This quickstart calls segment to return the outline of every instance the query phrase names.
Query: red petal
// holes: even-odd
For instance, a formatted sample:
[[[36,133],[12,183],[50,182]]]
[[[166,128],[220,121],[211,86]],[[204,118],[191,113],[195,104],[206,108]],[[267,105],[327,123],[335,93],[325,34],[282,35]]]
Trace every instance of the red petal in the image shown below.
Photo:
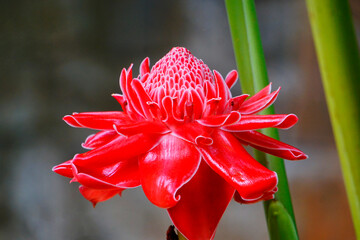
[[[128,70],[123,69],[120,76],[120,86],[123,92],[126,97],[128,103],[129,111],[137,115],[138,118],[142,119],[144,118],[144,114],[143,112],[137,96],[132,87],[131,84],[133,80],[132,75],[132,67],[133,65],[131,64]]]
[[[265,201],[269,200],[274,199],[274,195],[277,191],[277,188],[273,189],[275,190],[265,193],[260,199],[254,200],[250,200],[250,201],[243,199],[237,191],[235,193],[234,197],[235,201],[236,201],[242,204],[250,204],[255,203],[261,201]]]
[[[211,99],[206,101],[205,110],[204,109],[203,117],[211,116],[215,114],[219,104],[221,100],[221,98],[213,98]]]
[[[72,168],[71,164],[72,160],[69,160],[63,163],[53,167],[52,170],[53,171],[56,173],[69,178],[73,178],[74,177],[73,175]]]
[[[198,168],[200,161],[200,155],[195,146],[171,135],[167,135],[162,140],[158,146],[143,156],[139,160],[139,165],[141,173],[141,183],[145,194],[152,203],[160,207],[165,208],[172,207],[178,202],[180,198],[177,194],[177,191],[187,182],[192,178]]]
[[[236,70],[232,70],[234,71],[229,72],[225,79],[225,81],[229,89],[232,88],[232,87],[235,83],[238,77],[238,74]]]
[[[222,131],[217,131],[212,135],[214,142],[211,146],[202,146],[198,148],[206,162],[208,163],[210,167],[227,181],[235,187],[242,197],[243,199],[252,200],[260,199],[263,195],[275,188],[277,184],[277,177],[276,173],[267,169],[248,154],[244,148],[234,136],[230,133]]]
[[[171,96],[166,96],[161,100],[162,106],[162,108],[166,115],[166,119],[163,120],[163,122],[167,122],[171,124],[172,123],[177,120],[174,116],[174,98],[170,97]]]
[[[221,129],[225,130],[225,131],[236,132],[253,130],[272,127],[276,128],[285,129],[289,128],[296,124],[298,120],[297,116],[293,114],[280,114],[278,115],[242,115],[241,119],[238,123],[231,125],[222,127]]]
[[[128,137],[122,136],[118,136],[112,141],[98,148],[92,150],[85,153],[76,155],[73,160],[76,166],[92,166],[94,167],[114,164],[118,162],[130,159],[147,152],[149,150],[157,145],[161,138],[161,135],[149,134],[137,134]]]
[[[217,98],[221,98],[221,99],[218,105],[218,112],[222,113],[224,109],[226,104],[230,97],[230,92],[224,80],[220,74],[216,71],[214,70],[215,81],[216,85],[217,94]]]
[[[208,80],[204,82],[205,95],[208,100],[209,98],[209,100],[213,98],[216,98],[216,91],[214,85],[215,84],[213,84]]]
[[[130,124],[134,122],[128,117],[128,115],[123,112],[117,111],[109,111],[105,112],[91,112],[75,113],[72,115],[66,115],[63,119],[66,123],[73,127],[89,128],[93,129],[104,130],[113,130],[113,125],[115,124],[119,125],[124,124]]]
[[[246,143],[259,150],[285,159],[292,160],[299,160],[306,159],[308,156],[298,149],[292,146],[277,140],[255,131],[248,131],[244,132],[233,133],[235,136]]]
[[[126,97],[126,93],[127,95],[126,90],[127,92],[126,85],[126,79],[127,81],[126,77],[127,73],[125,68],[123,68],[120,75],[119,80],[120,89],[121,89],[125,97]]]
[[[140,67],[140,75],[142,78],[145,74],[150,72],[150,64],[148,56],[147,58],[146,58],[141,62]]]
[[[204,126],[211,127],[217,127],[229,125],[236,123],[241,119],[241,116],[239,112],[233,111],[229,114],[219,115],[211,116],[201,119],[195,121]]]
[[[152,101],[144,89],[140,80],[136,79],[134,79],[131,84],[136,94],[142,109],[142,111],[147,119],[151,120],[153,117],[151,113],[150,109],[147,103]]]
[[[154,118],[158,119],[162,119],[162,115],[161,110],[158,104],[159,103],[153,102],[147,102],[147,104],[151,113]]]
[[[202,138],[211,139],[209,134],[207,132],[206,127],[203,126],[195,122],[191,122],[193,123],[182,124],[184,125],[178,125],[176,128],[172,129],[172,135],[177,136],[177,137],[182,139],[191,143],[196,143],[198,138]]]
[[[185,111],[186,104],[188,100],[188,93],[189,95],[188,91],[184,91],[186,92],[182,92],[180,97],[179,98],[178,104],[177,106],[177,110],[179,118],[182,118],[183,120]]]
[[[191,88],[190,90],[191,102],[193,105],[193,109],[194,119],[196,119],[200,118],[203,112],[203,100],[197,91]]]
[[[146,134],[153,133],[162,134],[169,133],[170,129],[163,123],[159,121],[143,121],[135,124],[127,125],[119,125],[121,126],[114,125],[114,129],[115,129],[117,133],[129,136],[130,135],[138,134],[141,133]]]
[[[80,186],[79,189],[80,193],[84,196],[84,198],[92,202],[93,206],[95,207],[98,202],[105,201],[109,199],[118,194],[122,194],[120,193],[124,190],[119,189],[113,190],[101,190],[88,188],[84,186]]]
[[[237,110],[241,112],[243,114],[253,114],[259,112],[264,109],[271,105],[276,99],[279,93],[280,89],[279,87],[277,90],[259,99],[255,100],[252,98],[250,98],[241,105],[240,106]],[[256,96],[255,94],[254,98]]]
[[[181,197],[180,201],[173,207],[168,209],[169,215],[177,229],[189,240],[208,240],[214,238],[216,228],[222,216],[234,194],[234,188],[223,179],[210,168],[209,168],[205,162],[202,162],[197,172],[193,178],[178,191]]]
[[[84,143],[82,145],[83,148],[92,149],[102,146],[113,140],[114,138],[118,136],[117,132],[113,130],[111,131],[101,131],[95,134],[88,136]]]
[[[127,110],[126,105],[127,107],[127,102],[125,96],[120,94],[115,94],[117,93],[113,94],[110,96],[114,97],[121,106],[122,109],[125,114],[127,114]]]
[[[140,185],[140,177],[138,163],[138,157],[124,161],[118,162],[112,165],[108,165],[98,166],[94,167],[93,165],[77,166],[75,161],[73,161],[72,170],[73,170],[74,178],[81,184],[87,187],[95,189],[108,189],[131,188],[136,187]]]
[[[254,102],[265,97],[271,93],[271,89],[272,83],[269,83],[267,86],[255,94],[255,95],[248,99],[249,103],[252,102]]]
[[[230,111],[235,110],[236,112],[243,103],[249,95],[247,94],[243,94],[239,96],[237,96],[235,97],[230,99],[227,103],[226,105],[226,109],[228,109]]]

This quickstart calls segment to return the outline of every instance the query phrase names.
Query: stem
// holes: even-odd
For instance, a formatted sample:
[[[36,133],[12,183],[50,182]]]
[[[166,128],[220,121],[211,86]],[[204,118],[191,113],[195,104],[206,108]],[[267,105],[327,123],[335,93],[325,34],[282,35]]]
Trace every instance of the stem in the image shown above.
[[[353,220],[358,240],[360,237],[360,162],[359,160],[360,152],[360,62],[359,51],[353,26],[349,4],[347,0],[328,0],[324,1],[312,0],[307,0],[307,6],[317,53],[319,63],[328,106],[334,134],[339,156]]]
[[[233,43],[234,51],[240,78],[241,87],[244,93],[254,94],[265,87],[269,84],[264,55],[262,47],[260,34],[256,16],[255,4],[253,0],[225,0]],[[288,225],[293,225],[296,230],[295,218],[292,205],[287,179],[284,163],[282,159],[255,150],[256,159],[273,171],[277,172],[279,181],[278,186],[278,191],[275,195],[275,199],[281,204],[290,216],[287,220],[291,221]],[[278,129],[269,129],[262,130],[262,133],[279,140]],[[264,205],[266,215],[274,215],[272,208],[269,208],[269,200]],[[274,114],[274,109],[272,106],[261,112],[264,114]],[[277,231],[272,228],[268,228],[270,236],[275,236],[270,231]]]

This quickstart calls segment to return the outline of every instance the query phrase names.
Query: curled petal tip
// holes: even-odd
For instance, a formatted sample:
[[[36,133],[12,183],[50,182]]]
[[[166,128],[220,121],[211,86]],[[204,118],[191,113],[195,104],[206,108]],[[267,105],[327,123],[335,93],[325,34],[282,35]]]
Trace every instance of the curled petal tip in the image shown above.
[[[278,190],[277,187],[271,191],[264,193],[260,198],[253,200],[247,200],[240,196],[239,192],[236,191],[234,196],[234,200],[241,204],[252,204],[261,201],[265,201],[269,200],[274,199],[275,195],[274,195],[277,191]]]
[[[298,155],[297,155],[295,160],[303,160],[308,158],[308,155],[302,152]]]
[[[53,168],[52,166],[52,171],[55,172],[57,171],[58,166],[54,166]]]
[[[63,117],[63,119],[69,126],[74,127],[80,127],[80,125],[72,115],[67,115]],[[76,114],[75,112],[74,114]]]
[[[288,114],[281,123],[278,124],[277,127],[283,129],[287,129],[293,126],[297,123],[298,119],[298,117],[294,114]]]
[[[197,136],[195,139],[195,143],[198,145],[212,145],[213,143],[213,139],[209,137],[201,136]]]
[[[301,151],[295,148],[292,150],[289,149],[290,156],[286,157],[284,157],[285,159],[292,160],[303,160],[308,158],[308,155],[307,155]]]
[[[233,133],[243,144],[251,146],[258,150],[284,159],[293,160],[299,160],[306,159],[307,155],[300,150],[292,146],[267,136],[259,132],[255,131],[247,131],[243,132]]]

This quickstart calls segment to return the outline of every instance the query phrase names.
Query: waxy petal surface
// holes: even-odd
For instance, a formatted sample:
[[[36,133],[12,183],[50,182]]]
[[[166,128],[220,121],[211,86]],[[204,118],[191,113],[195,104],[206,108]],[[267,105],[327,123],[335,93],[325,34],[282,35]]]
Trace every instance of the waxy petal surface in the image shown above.
[[[237,191],[236,191],[234,196],[234,200],[242,204],[250,204],[255,203],[261,201],[265,201],[269,200],[274,199],[274,195],[277,191],[279,189],[275,188],[274,190],[266,193],[260,198],[255,200],[247,200],[243,199]]]
[[[131,84],[136,94],[140,104],[142,111],[147,119],[153,120],[152,119],[153,117],[149,108],[147,104],[147,102],[151,102],[151,99],[145,91],[142,85],[140,80],[136,79],[134,79]]]
[[[173,207],[178,202],[181,197],[176,192],[187,182],[191,179],[197,170],[200,162],[200,154],[197,150],[194,145],[184,141],[172,135],[166,135],[161,141],[158,146],[146,154],[139,158],[139,166],[141,174],[141,184],[146,195],[151,202],[159,207],[166,208]]]
[[[247,144],[259,150],[285,159],[292,160],[299,160],[306,159],[307,155],[300,150],[292,146],[277,140],[255,131],[248,131],[246,132],[242,132],[234,133],[235,136]]]
[[[173,207],[168,209],[168,212],[176,228],[186,237],[190,240],[206,240],[213,239],[215,234],[215,230],[226,208],[233,197],[235,189],[220,176],[213,171],[206,163],[202,161],[196,175],[178,191],[181,198],[177,204]]]
[[[71,178],[75,177],[73,176],[72,167],[72,160],[69,160],[63,163],[53,167],[52,170],[53,171],[65,177]]]
[[[171,134],[177,137],[194,144],[196,143],[198,138],[211,138],[208,130],[203,126],[196,122],[192,123],[189,123],[180,125],[180,126],[173,129]]]
[[[254,159],[246,151],[236,138],[230,133],[222,131],[217,131],[212,136],[214,141],[212,145],[198,147],[204,159],[215,172],[216,172],[232,185],[240,194],[243,199],[248,200],[256,200],[261,198],[265,194],[275,188],[277,184],[277,176],[275,172],[269,170]]]
[[[287,114],[289,115],[282,114],[280,115],[242,115],[241,120],[237,123],[232,125],[221,127],[221,129],[227,131],[232,132],[236,132],[254,130],[258,129],[274,127],[275,128],[286,129],[291,127],[296,124],[298,120],[297,116],[293,114]]]
[[[231,89],[234,84],[235,84],[238,77],[238,74],[236,70],[232,70],[234,71],[229,72],[226,77],[225,80],[226,83],[229,89]]]
[[[211,116],[197,120],[198,123],[204,126],[211,127],[217,127],[235,124],[236,123],[240,121],[241,117],[240,113],[235,111],[232,111],[231,113],[223,115],[219,115]]]
[[[88,188],[84,186],[80,186],[79,189],[80,193],[84,196],[84,198],[92,202],[93,206],[95,207],[98,202],[105,201],[113,197],[118,194],[122,194],[120,193],[124,190],[123,189],[107,190],[101,190]]]
[[[150,72],[150,65],[149,67],[150,61],[148,57],[146,58],[141,62],[140,67],[140,76],[144,76],[146,74]]]
[[[275,91],[255,101],[253,100],[255,99],[250,98],[241,105],[240,106],[237,110],[243,114],[254,114],[259,112],[271,105],[276,99],[279,93],[280,89],[280,88]]]
[[[106,144],[114,139],[118,136],[118,133],[116,131],[112,130],[108,131],[101,131],[95,134],[88,136],[84,143],[82,145],[83,148],[92,149],[102,146]]]
[[[226,108],[228,111],[232,111],[233,110],[238,111],[238,110],[243,103],[249,95],[247,94],[243,94],[239,96],[237,96],[235,97],[230,99],[227,103]]]
[[[221,98],[221,99],[218,104],[218,113],[216,114],[220,114],[224,111],[226,104],[230,97],[230,92],[225,82],[220,73],[214,70],[214,74],[215,78],[216,88],[217,98]]]
[[[168,133],[171,131],[166,125],[159,121],[141,121],[143,122],[138,122],[134,124],[126,125],[115,125],[113,126],[116,132],[122,135],[133,135],[141,133],[144,134],[163,134]]]
[[[119,125],[124,124],[130,124],[134,122],[128,117],[125,113],[117,111],[109,111],[105,112],[93,112],[73,113],[75,114],[65,116],[63,119],[66,123],[73,127],[88,128],[100,130],[113,130],[113,125],[115,124]]]
[[[272,83],[269,84],[264,88],[251,97],[247,100],[248,104],[255,102],[265,97],[271,93],[271,89]]]
[[[82,154],[75,155],[73,162],[78,166],[85,166],[89,165],[93,167],[101,167],[105,165],[110,165],[119,162],[128,160],[147,152],[157,145],[161,139],[161,135],[149,134],[138,134],[127,137],[120,135],[110,142],[105,145]]]
[[[138,162],[138,158],[137,157],[124,161],[120,161],[114,164],[110,165],[104,164],[103,166],[99,166],[99,165],[95,167],[91,165],[81,166],[77,166],[75,161],[73,161],[72,169],[75,180],[81,184],[87,187],[95,189],[131,188],[136,187],[140,185],[140,176]]]

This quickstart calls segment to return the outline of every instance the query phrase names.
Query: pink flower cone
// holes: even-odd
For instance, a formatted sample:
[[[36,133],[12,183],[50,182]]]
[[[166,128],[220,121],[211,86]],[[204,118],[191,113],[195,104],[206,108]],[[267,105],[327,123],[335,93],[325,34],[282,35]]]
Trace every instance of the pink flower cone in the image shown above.
[[[74,113],[63,118],[70,126],[100,130],[99,132],[88,137],[82,146],[91,151],[75,155],[73,159],[54,167],[53,171],[81,184],[80,189],[81,194],[95,205],[116,195],[126,189],[141,186],[148,199],[158,207],[166,208],[176,228],[187,238],[191,240],[213,239],[216,228],[226,208],[233,197],[240,203],[249,203],[272,199],[277,189],[277,175],[260,164],[244,149],[243,145],[249,145],[261,151],[290,160],[300,160],[308,157],[298,149],[262,134],[255,130],[270,127],[284,129],[292,127],[298,119],[294,114],[276,115],[254,115],[272,104],[281,89],[271,92],[271,84],[250,98],[247,94],[232,97],[229,89],[233,86],[237,79],[237,71],[231,71],[224,80],[218,71],[211,72],[207,65],[192,55],[187,49],[178,47],[173,49],[150,69],[148,57],[141,63],[139,77],[132,78],[132,64],[127,70],[123,69],[120,76],[120,86],[124,95],[112,94],[124,111]]]

